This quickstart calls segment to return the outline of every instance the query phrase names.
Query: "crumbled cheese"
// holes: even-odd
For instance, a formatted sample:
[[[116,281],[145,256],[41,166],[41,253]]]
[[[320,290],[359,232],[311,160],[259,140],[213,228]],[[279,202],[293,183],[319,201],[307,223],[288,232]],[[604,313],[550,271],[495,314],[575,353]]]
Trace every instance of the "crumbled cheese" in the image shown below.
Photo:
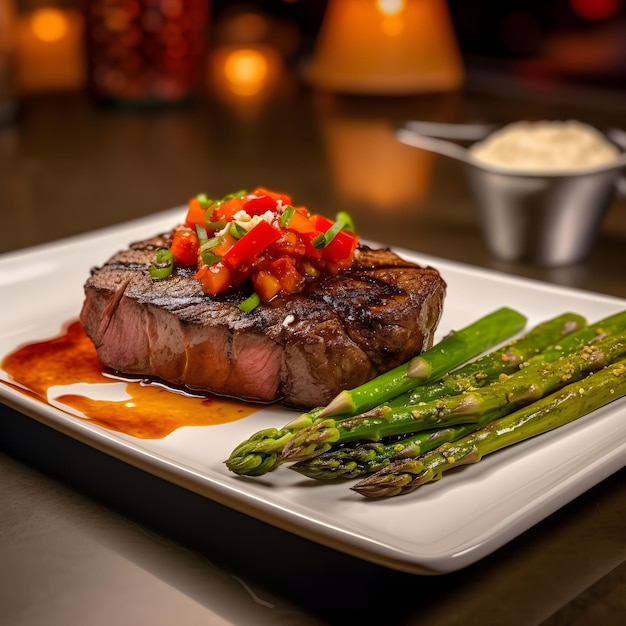
[[[291,324],[295,321],[295,319],[294,315],[290,314],[283,319],[282,326],[285,327],[289,326]]]
[[[248,232],[262,221],[265,221],[272,224],[277,220],[277,211],[269,210],[262,214],[250,216],[245,210],[241,209],[232,215],[232,221]],[[225,226],[225,228],[215,234],[222,235],[229,231],[230,223]]]
[[[246,225],[245,227],[249,230],[255,226],[262,221],[262,217],[258,215],[254,215]]]
[[[493,133],[484,140],[472,145],[469,152],[476,159],[487,164],[522,170],[574,170],[610,164],[618,159],[620,152],[603,134],[591,126],[574,120],[567,121],[541,121],[533,122],[523,121],[512,123]]]
[[[251,220],[251,216],[244,210],[242,209],[233,214],[233,218],[235,221],[242,222],[248,222]]]

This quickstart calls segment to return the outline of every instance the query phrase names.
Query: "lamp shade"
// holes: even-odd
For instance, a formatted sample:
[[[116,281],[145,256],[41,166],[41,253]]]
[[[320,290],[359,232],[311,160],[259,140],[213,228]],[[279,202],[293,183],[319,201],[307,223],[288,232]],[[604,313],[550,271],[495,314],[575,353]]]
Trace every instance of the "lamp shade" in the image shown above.
[[[404,94],[448,91],[460,88],[464,79],[463,63],[447,5],[445,0],[329,0],[307,73],[309,81],[316,86],[338,92],[372,94]]]

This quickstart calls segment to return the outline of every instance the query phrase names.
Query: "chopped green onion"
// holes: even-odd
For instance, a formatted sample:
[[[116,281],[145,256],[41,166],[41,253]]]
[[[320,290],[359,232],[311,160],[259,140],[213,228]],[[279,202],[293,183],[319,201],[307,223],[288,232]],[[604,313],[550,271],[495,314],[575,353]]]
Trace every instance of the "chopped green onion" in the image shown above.
[[[170,276],[174,268],[169,266],[167,267],[158,267],[155,265],[150,265],[150,274],[152,279],[157,280],[161,280],[166,278]]]
[[[149,269],[151,277],[154,279],[159,280],[166,278],[172,274],[174,267],[174,256],[168,248],[157,248],[155,255],[155,262],[151,264]]]
[[[347,211],[341,211],[336,214],[336,220],[345,223],[343,228],[347,231],[352,233],[356,233],[354,222],[351,216]]]
[[[295,208],[292,206],[287,206],[280,217],[280,223],[282,227],[287,227],[293,216],[295,212]]]
[[[221,260],[221,256],[209,250],[200,250],[200,256],[204,264],[208,265],[212,265],[217,262]]]
[[[241,197],[247,194],[247,190],[243,189],[238,190],[238,191],[228,194],[222,198],[219,202],[220,204],[229,200],[236,197]]]
[[[221,259],[221,256],[213,252],[212,249],[224,242],[224,238],[221,236],[215,236],[208,239],[204,239],[201,244],[199,250],[200,256],[203,262],[207,265],[212,265]]]
[[[313,247],[317,249],[322,249],[327,246],[326,242],[325,235],[324,233],[321,233],[313,239],[312,242]]]
[[[239,309],[245,313],[249,313],[255,309],[259,305],[261,301],[259,296],[255,291],[251,295],[239,304]]]
[[[209,199],[207,195],[205,193],[201,193],[196,196],[196,197],[200,204],[203,208],[207,208],[209,205],[213,203],[213,200]]]
[[[343,221],[339,220],[333,224],[329,230],[315,237],[312,241],[313,246],[317,249],[322,249],[328,246],[341,230],[344,228],[345,224]]]
[[[200,245],[204,244],[208,239],[208,235],[207,231],[205,227],[199,224],[196,224],[195,226]]]
[[[232,221],[229,230],[230,235],[231,235],[236,239],[241,239],[248,231],[242,226],[238,222]]]
[[[205,241],[200,245],[203,250],[209,250],[219,245],[224,243],[224,237],[220,235],[216,235]]]
[[[207,226],[210,230],[215,231],[223,229],[226,225],[226,220],[222,219],[215,221],[214,222],[210,220],[213,211],[211,210],[213,206],[217,206],[215,202],[214,204],[209,207],[206,212],[205,217],[205,222]]]

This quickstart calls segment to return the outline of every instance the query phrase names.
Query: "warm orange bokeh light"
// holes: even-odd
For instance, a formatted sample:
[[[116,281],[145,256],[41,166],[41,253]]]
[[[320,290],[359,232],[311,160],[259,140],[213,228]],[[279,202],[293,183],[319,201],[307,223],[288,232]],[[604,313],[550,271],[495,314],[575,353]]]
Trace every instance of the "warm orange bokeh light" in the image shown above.
[[[389,37],[395,37],[400,35],[404,30],[404,18],[405,0],[376,0],[376,7],[381,16],[380,26],[383,33]]]
[[[400,13],[404,10],[405,6],[405,0],[376,0],[376,5],[379,12],[386,15],[396,15]]]
[[[345,119],[331,116],[322,119],[322,128],[336,188],[341,197],[350,202],[357,202],[387,210],[396,205],[409,204],[413,206],[421,201],[427,193],[430,182],[433,158],[431,153],[407,147],[396,140],[393,129],[385,120],[369,119],[363,120]]]
[[[83,16],[77,9],[40,8],[32,11],[19,14],[15,24],[16,85],[20,93],[31,93],[81,88],[84,83],[86,70],[84,61],[83,40]]]
[[[276,98],[292,84],[285,70],[281,54],[272,46],[260,44],[248,44],[246,45],[221,45],[213,48],[207,68],[207,85],[219,99],[227,103],[236,114],[248,119],[257,115],[267,102]]]
[[[268,74],[268,61],[261,51],[250,48],[242,48],[232,51],[226,58],[224,64],[224,74],[231,90],[235,95],[248,96],[258,94],[265,86]]]
[[[60,10],[53,8],[43,8],[33,11],[31,17],[31,28],[34,35],[37,39],[46,42],[55,42],[61,40],[67,35],[68,29],[68,24],[66,16]]]

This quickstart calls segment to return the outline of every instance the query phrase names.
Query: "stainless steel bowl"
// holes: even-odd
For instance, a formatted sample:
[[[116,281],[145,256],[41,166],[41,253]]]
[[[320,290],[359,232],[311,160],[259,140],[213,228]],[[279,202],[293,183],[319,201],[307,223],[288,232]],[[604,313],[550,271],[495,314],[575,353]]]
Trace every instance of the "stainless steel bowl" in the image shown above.
[[[626,163],[624,132],[616,130],[606,134],[608,138],[622,150],[621,157],[609,166],[572,171],[567,173],[526,173],[486,165],[474,159],[467,149],[455,143],[424,134],[419,123],[408,123],[397,131],[397,138],[404,143],[451,157],[462,162],[468,183],[478,210],[480,222],[487,246],[496,259],[511,262],[526,262],[549,267],[574,264],[584,259],[590,251],[604,216],[619,189],[625,185],[624,170]],[[486,134],[493,128],[482,126],[477,128]],[[453,130],[446,124],[446,136],[453,136]],[[468,127],[464,125],[462,138],[467,137]]]

